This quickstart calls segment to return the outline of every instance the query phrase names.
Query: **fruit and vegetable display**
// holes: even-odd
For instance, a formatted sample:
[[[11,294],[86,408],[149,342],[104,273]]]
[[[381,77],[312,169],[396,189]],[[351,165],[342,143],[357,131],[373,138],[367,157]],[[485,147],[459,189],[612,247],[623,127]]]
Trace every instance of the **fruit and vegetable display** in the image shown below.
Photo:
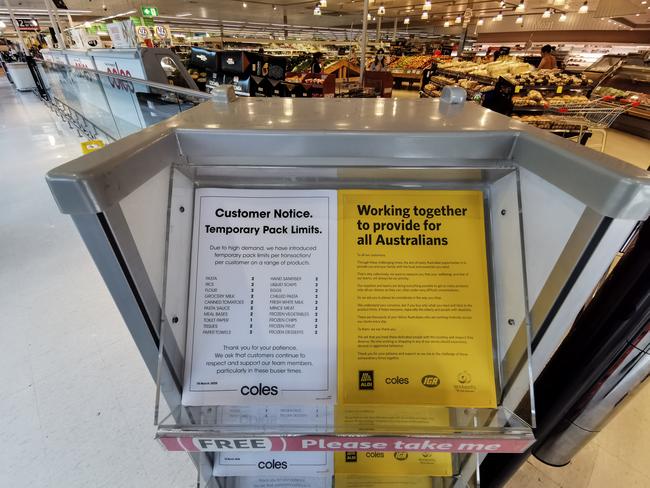
[[[516,116],[516,115],[512,118],[521,121],[542,129],[549,130],[579,131],[585,127],[580,125],[580,124],[562,117],[558,117],[551,115],[536,115]]]
[[[316,75],[316,77],[312,77],[313,75],[306,73],[299,74],[293,74],[289,75],[285,78],[285,82],[292,83],[299,83],[313,85],[323,85],[325,79],[321,78]]]
[[[503,57],[496,61],[485,63],[479,63],[472,61],[460,61],[455,59],[449,62],[439,63],[437,68],[453,73],[495,79],[509,74],[516,75],[527,73],[534,69],[533,65],[505,57]]]
[[[505,79],[515,85],[534,86],[542,87],[547,86],[585,87],[589,87],[594,82],[579,74],[569,74],[560,72],[556,70],[537,70],[529,73],[507,74],[502,75]]]
[[[388,65],[388,69],[393,70],[416,70],[428,68],[432,63],[435,57],[427,55],[413,55],[411,56],[403,56],[392,59]]]
[[[517,108],[525,107],[530,108],[538,108],[559,107],[568,105],[572,105],[588,103],[589,99],[583,95],[571,95],[544,97],[538,90],[530,90],[525,96],[518,96],[516,95],[512,97],[513,106]]]
[[[593,95],[597,97],[612,97],[623,100],[630,103],[637,103],[643,105],[650,105],[650,94],[648,94],[632,91],[627,91],[611,87],[600,86],[593,91]]]

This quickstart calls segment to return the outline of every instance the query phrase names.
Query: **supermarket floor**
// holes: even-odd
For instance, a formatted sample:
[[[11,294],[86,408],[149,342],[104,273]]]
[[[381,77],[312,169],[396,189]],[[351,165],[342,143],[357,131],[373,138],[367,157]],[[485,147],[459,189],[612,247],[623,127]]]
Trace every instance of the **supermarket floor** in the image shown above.
[[[70,219],[59,213],[43,178],[47,170],[81,154],[78,136],[66,127],[33,94],[17,94],[4,77],[0,77],[0,244],[0,309],[3,313],[0,329],[0,405],[2,452],[0,456],[0,487],[45,486],[59,488],[128,486],[133,487],[178,488],[195,486],[196,472],[184,454],[164,452],[153,439],[154,385],[105,287]],[[552,469],[530,460],[512,482],[509,487],[571,487],[650,486],[650,389],[646,388],[626,406],[616,419],[566,468]],[[607,150],[640,166],[647,166],[650,143],[622,134],[611,133]]]

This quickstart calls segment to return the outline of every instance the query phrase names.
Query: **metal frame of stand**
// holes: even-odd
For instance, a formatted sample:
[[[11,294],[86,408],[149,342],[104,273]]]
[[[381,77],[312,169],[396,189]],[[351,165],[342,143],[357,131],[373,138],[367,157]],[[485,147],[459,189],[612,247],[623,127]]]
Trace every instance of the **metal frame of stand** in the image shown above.
[[[194,188],[201,186],[252,188],[336,188],[361,186],[372,188],[439,188],[480,186],[489,192],[490,219],[497,226],[490,238],[496,294],[495,321],[499,343],[495,355],[502,381],[499,409],[491,411],[456,412],[480,425],[455,425],[454,436],[521,441],[522,445],[509,451],[518,453],[531,443],[535,416],[534,397],[530,385],[550,359],[617,252],[638,221],[645,220],[650,212],[650,180],[646,173],[617,160],[471,104],[450,104],[440,101],[362,99],[341,100],[235,99],[231,91],[223,91],[215,99],[49,172],[46,179],[62,212],[70,214],[98,267],[152,376],[158,381],[158,437],[172,445],[178,440],[203,435],[221,435],[219,429],[194,415],[207,411],[181,407],[179,366],[183,360],[182,342],[188,297],[182,294],[182,263],[167,259],[170,246],[186,245],[188,227],[172,211],[177,208],[192,209]],[[210,452],[189,452],[198,467],[201,486],[213,486],[221,482],[210,475]],[[484,454],[474,454],[458,473],[457,486],[473,477]],[[424,436],[441,437],[442,432],[424,432]],[[347,125],[332,125],[344,119]]]

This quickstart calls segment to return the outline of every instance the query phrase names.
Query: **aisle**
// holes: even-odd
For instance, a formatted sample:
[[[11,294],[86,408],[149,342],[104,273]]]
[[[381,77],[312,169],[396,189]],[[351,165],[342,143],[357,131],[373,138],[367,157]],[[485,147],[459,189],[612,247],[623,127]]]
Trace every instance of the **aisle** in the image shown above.
[[[0,310],[4,311],[0,329],[0,411],[3,451],[0,457],[0,487],[42,486],[47,487],[193,487],[196,473],[187,456],[164,452],[153,439],[154,385],[115,307],[70,218],[59,213],[44,180],[46,170],[80,155],[80,138],[63,124],[32,94],[18,94],[0,75],[0,207]]]

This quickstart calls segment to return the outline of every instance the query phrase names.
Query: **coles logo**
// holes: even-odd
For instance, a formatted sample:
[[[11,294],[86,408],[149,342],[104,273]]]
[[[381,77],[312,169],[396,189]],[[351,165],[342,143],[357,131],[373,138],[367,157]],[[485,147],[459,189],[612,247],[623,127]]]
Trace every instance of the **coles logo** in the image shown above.
[[[109,77],[108,81],[112,87],[117,89],[134,93],[135,91],[133,83],[129,81],[117,79]],[[109,74],[116,74],[122,76],[130,77],[132,76],[129,70],[118,68],[116,64],[115,67],[106,66],[108,67],[106,69]]]
[[[421,381],[422,385],[428,388],[433,388],[439,386],[440,382],[440,378],[435,375],[426,375],[422,377]]]
[[[246,385],[241,387],[240,393],[245,396],[251,395],[252,396],[274,396],[278,394],[278,386],[267,386],[260,383],[259,385],[255,385],[249,386]]]
[[[273,459],[269,461],[260,461],[258,464],[258,468],[261,469],[270,470],[287,469],[288,465],[286,461],[280,461]]]
[[[385,383],[391,385],[408,385],[409,383],[409,378],[405,378],[397,376],[392,378],[387,378],[385,379]]]

